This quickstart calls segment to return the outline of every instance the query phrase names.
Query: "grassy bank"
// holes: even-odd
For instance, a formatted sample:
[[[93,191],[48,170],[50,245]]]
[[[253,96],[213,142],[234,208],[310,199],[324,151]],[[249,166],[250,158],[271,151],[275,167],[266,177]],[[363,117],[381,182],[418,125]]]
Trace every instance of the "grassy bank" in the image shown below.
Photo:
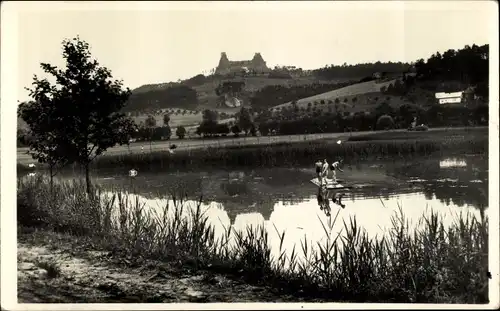
[[[178,264],[194,270],[213,271],[226,274],[252,284],[267,286],[275,293],[281,295],[293,295],[307,300],[373,302],[434,302],[457,303],[484,303],[488,301],[487,271],[488,243],[488,224],[486,219],[479,220],[463,216],[449,228],[445,228],[436,215],[427,216],[418,231],[411,232],[402,214],[394,220],[394,228],[384,240],[372,239],[357,226],[354,218],[346,225],[341,236],[329,231],[333,224],[324,224],[325,232],[329,237],[324,244],[313,246],[304,241],[288,256],[285,250],[280,249],[278,258],[272,257],[267,232],[263,227],[248,228],[246,232],[227,230],[223,236],[217,236],[200,209],[202,205],[188,207],[178,197],[173,206],[164,206],[164,216],[171,210],[170,217],[160,217],[147,210],[136,201],[129,201],[126,196],[118,194],[112,197],[97,199],[99,192],[89,199],[82,184],[76,183],[57,183],[51,192],[46,180],[38,178],[18,181],[17,205],[18,225],[24,228],[33,227],[86,237],[91,240],[95,248],[112,251],[128,258],[153,258]],[[190,218],[180,217],[186,208],[190,211]],[[298,260],[300,251],[306,255],[306,261]],[[286,233],[280,233],[282,241]],[[289,264],[293,269],[284,269]]]
[[[243,166],[260,167],[311,165],[312,161],[325,157],[331,160],[342,156],[346,161],[352,162],[375,158],[387,158],[421,156],[442,152],[447,154],[452,153],[462,153],[466,151],[474,153],[488,153],[488,137],[440,137],[410,140],[398,140],[394,139],[365,141],[349,141],[339,145],[335,141],[323,140],[308,142],[286,143],[257,146],[214,148],[186,150],[179,150],[174,154],[170,154],[164,151],[155,152],[146,154],[130,154],[114,155],[98,158],[93,165],[96,168],[104,168],[119,167],[140,169],[149,167],[174,168],[200,168],[209,166],[230,167],[239,167]]]
[[[121,167],[125,168],[146,169],[153,167],[164,168],[183,169],[188,168],[193,169],[211,166],[226,167],[239,167],[243,166],[262,167],[308,165],[316,159],[325,157],[332,159],[342,155],[347,161],[361,161],[366,159],[403,157],[408,158],[442,152],[446,154],[475,153],[488,153],[488,128],[484,127],[469,128],[434,129],[428,132],[416,132],[394,131],[377,132],[368,134],[356,133],[341,145],[336,145],[337,139],[347,138],[346,134],[331,138],[300,140],[285,142],[280,140],[271,142],[255,144],[254,137],[249,137],[248,142],[242,145],[233,143],[229,140],[220,145],[200,144],[184,148],[181,142],[173,155],[166,151],[171,143],[156,146],[151,153],[147,147],[144,153],[137,151],[129,151],[124,146],[120,152],[110,152],[99,157],[92,163],[93,167],[103,169]],[[18,171],[28,171],[27,159],[23,158],[22,164],[18,159]]]
[[[471,127],[469,128],[458,128],[460,129],[451,128],[435,129],[431,131],[384,131],[358,135],[350,137],[348,141],[373,141],[396,140],[426,140],[431,139],[436,140],[461,139],[465,141],[469,140],[478,139],[482,137],[488,138],[488,127]]]

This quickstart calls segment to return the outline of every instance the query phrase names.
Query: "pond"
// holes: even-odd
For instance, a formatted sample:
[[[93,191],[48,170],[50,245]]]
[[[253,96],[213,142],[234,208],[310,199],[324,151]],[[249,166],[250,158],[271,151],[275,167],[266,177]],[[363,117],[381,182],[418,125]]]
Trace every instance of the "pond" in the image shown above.
[[[202,207],[216,231],[222,234],[225,228],[243,229],[247,226],[263,225],[268,229],[271,247],[277,252],[280,242],[277,232],[287,232],[282,246],[289,251],[305,238],[314,244],[326,238],[324,225],[330,222],[333,234],[341,233],[344,223],[349,224],[350,218],[355,216],[357,224],[373,237],[378,236],[392,227],[391,217],[401,210],[414,228],[423,214],[428,214],[431,209],[442,217],[444,225],[448,225],[462,213],[470,213],[480,219],[480,212],[488,213],[488,155],[466,155],[455,157],[424,157],[410,160],[376,161],[345,164],[344,169],[338,176],[353,187],[345,193],[343,200],[344,208],[332,203],[330,218],[318,205],[317,188],[310,180],[315,177],[313,165],[307,167],[262,169],[258,168],[230,171],[215,168],[193,172],[177,172],[154,169],[138,172],[137,177],[128,177],[128,169],[94,172],[94,181],[107,191],[126,191],[139,197],[141,202],[150,208],[160,210],[167,202],[172,191],[184,190],[195,207],[198,198],[203,197]],[[62,178],[75,178],[73,174]]]

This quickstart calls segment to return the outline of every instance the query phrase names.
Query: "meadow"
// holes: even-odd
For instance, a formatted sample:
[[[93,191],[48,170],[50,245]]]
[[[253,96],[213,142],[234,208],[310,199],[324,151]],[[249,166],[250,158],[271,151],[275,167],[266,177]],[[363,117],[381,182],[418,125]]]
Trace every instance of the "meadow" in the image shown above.
[[[311,103],[317,101],[328,101],[338,99],[350,98],[357,95],[372,94],[379,94],[381,97],[381,88],[386,86],[386,88],[390,85],[395,83],[396,80],[392,80],[384,82],[371,81],[353,84],[339,89],[323,93],[313,96],[297,100],[297,107],[306,107],[308,103]],[[291,106],[291,102],[272,107],[272,110],[280,109],[282,108]]]
[[[89,197],[82,182],[57,182],[52,190],[46,178],[18,179],[17,202],[18,228],[37,228],[43,232],[56,232],[77,237],[87,237],[95,250],[106,250],[128,258],[130,266],[137,259],[152,258],[188,267],[193,271],[212,271],[243,280],[249,284],[260,284],[278,295],[291,295],[299,299],[309,301],[377,302],[450,303],[488,303],[488,221],[482,213],[480,219],[461,214],[453,225],[446,227],[436,214],[423,215],[421,227],[410,230],[402,210],[393,219],[393,227],[384,237],[370,238],[356,223],[355,217],[346,222],[341,233],[330,230],[338,219],[333,212],[329,222],[322,223],[327,238],[316,245],[309,245],[306,238],[290,254],[281,248],[286,232],[276,232],[280,237],[280,256],[272,256],[268,239],[269,233],[262,227],[252,227],[239,231],[227,228],[222,235],[217,235],[201,209],[201,204],[189,205],[183,201],[184,193],[172,193],[173,205],[165,205],[161,214],[146,209],[137,201],[131,200],[122,192],[106,196],[97,188]],[[57,267],[58,262],[50,264]]]

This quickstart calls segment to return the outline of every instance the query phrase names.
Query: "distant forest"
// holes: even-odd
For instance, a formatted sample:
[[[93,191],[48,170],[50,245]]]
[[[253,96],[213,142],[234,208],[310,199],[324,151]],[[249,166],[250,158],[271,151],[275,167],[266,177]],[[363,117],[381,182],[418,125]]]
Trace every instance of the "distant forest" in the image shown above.
[[[489,44],[481,46],[473,45],[464,47],[463,49],[455,50],[450,49],[442,54],[438,52],[434,54],[427,60],[420,59],[415,64],[418,80],[424,83],[438,86],[441,82],[450,81],[458,82],[465,86],[473,86],[477,88],[475,94],[484,98],[488,98],[489,80]]]
[[[197,93],[192,87],[181,85],[175,85],[167,88],[148,91],[149,92],[134,93],[130,96],[129,101],[123,110],[126,112],[135,111],[155,110],[169,108],[176,108],[191,109],[193,110],[197,108],[198,104],[198,98]]]
[[[375,73],[400,73],[408,71],[411,67],[411,64],[398,62],[397,63],[389,62],[387,63],[377,62],[375,63],[367,63],[352,65],[345,64],[340,66],[336,65],[329,65],[319,69],[313,70],[313,74],[319,79],[328,80],[332,80],[340,78],[355,79],[359,79],[365,77],[371,77]]]

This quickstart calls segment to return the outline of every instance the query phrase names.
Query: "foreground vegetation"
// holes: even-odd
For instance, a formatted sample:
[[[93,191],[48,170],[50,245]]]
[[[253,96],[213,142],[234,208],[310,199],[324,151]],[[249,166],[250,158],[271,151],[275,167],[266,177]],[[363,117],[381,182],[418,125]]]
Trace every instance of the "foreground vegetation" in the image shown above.
[[[18,180],[17,206],[18,226],[68,233],[91,238],[94,247],[137,258],[153,258],[170,262],[177,262],[194,270],[210,270],[239,278],[251,284],[262,284],[283,295],[290,294],[307,300],[369,302],[488,303],[488,223],[483,214],[480,220],[464,214],[450,227],[446,229],[436,214],[428,215],[418,229],[411,230],[402,212],[393,219],[393,227],[383,239],[371,238],[357,226],[355,218],[345,225],[342,235],[331,231],[336,218],[323,225],[327,239],[323,244],[311,245],[304,241],[290,253],[280,247],[278,256],[272,256],[267,230],[263,227],[249,228],[244,232],[227,229],[223,235],[218,236],[201,209],[201,204],[189,207],[183,202],[184,194],[173,198],[173,206],[163,206],[163,213],[151,211],[140,204],[119,193],[110,197],[102,196],[99,190],[87,195],[84,183],[55,183],[52,190],[47,179],[39,178]],[[281,244],[287,232],[279,233]],[[189,211],[189,217],[183,217],[183,211]],[[303,253],[305,260],[300,260]]]

